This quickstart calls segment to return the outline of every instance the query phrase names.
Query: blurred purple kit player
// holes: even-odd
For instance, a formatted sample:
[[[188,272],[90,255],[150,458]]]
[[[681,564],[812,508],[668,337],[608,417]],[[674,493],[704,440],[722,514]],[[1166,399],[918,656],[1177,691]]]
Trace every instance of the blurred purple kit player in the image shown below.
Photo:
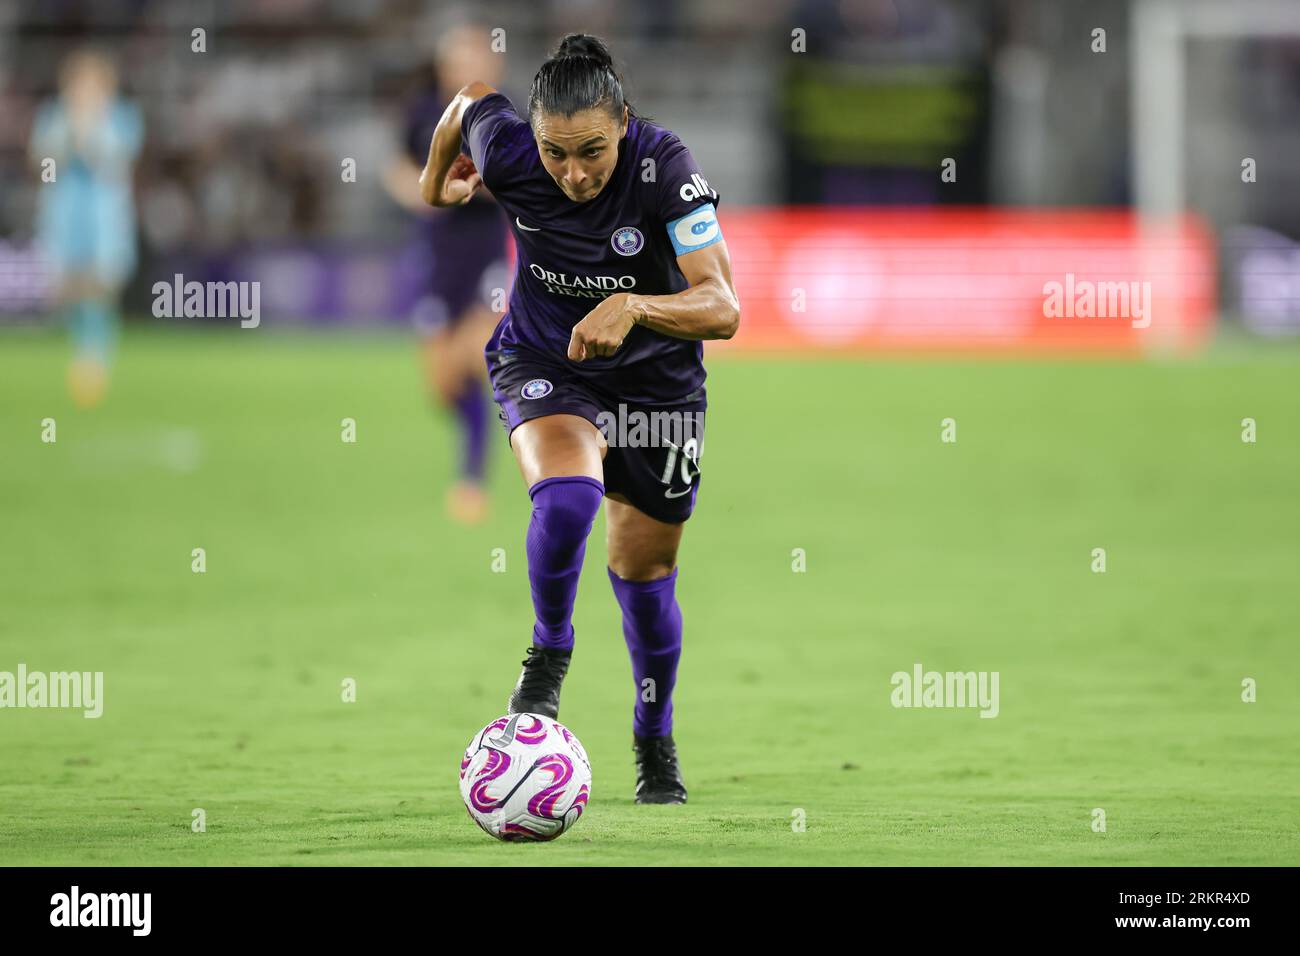
[[[489,307],[494,289],[506,287],[506,227],[500,207],[487,196],[478,194],[466,204],[440,210],[437,215],[420,217],[415,224],[416,239],[407,273],[418,282],[412,310],[413,322],[423,335],[430,336],[474,318],[476,312]],[[464,434],[465,446],[461,478],[481,485],[484,479],[488,400],[479,381],[467,378],[455,395],[450,397]],[[405,152],[416,167],[423,166],[434,129],[445,107],[445,97],[436,86],[414,101],[407,115],[403,140]]]

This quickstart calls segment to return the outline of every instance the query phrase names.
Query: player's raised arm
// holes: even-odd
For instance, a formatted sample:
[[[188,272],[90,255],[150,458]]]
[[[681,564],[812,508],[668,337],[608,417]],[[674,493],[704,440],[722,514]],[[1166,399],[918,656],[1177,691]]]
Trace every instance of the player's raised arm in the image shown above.
[[[451,206],[466,203],[483,184],[482,178],[472,161],[461,154],[462,120],[465,110],[478,99],[496,91],[493,87],[481,82],[473,82],[462,88],[449,104],[439,122],[431,139],[427,161],[419,180],[421,198],[431,206]]]

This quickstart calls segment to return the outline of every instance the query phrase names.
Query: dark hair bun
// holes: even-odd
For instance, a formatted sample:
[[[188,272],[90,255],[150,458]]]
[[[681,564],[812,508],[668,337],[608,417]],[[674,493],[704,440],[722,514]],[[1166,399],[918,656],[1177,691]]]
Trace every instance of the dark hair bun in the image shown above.
[[[630,116],[635,116],[623,92],[622,81],[614,68],[612,58],[604,42],[593,35],[575,33],[564,36],[553,55],[542,64],[534,78],[529,97],[528,114],[530,123],[535,125],[538,115],[555,113],[569,118],[579,111],[598,107],[606,110],[613,119],[622,120],[625,108]]]
[[[612,69],[613,63],[612,57],[602,41],[594,36],[576,33],[567,35],[562,39],[555,54],[555,58],[582,56],[589,57],[595,60],[602,66]]]

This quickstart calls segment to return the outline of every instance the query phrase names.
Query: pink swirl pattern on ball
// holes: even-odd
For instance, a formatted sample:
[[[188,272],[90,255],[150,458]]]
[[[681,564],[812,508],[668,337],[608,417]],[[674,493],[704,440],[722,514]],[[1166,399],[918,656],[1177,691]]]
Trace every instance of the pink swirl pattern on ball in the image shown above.
[[[470,801],[474,808],[481,812],[488,812],[499,807],[503,800],[487,798],[486,792],[489,785],[504,774],[509,768],[511,760],[508,754],[497,750],[489,750],[489,756],[483,767],[476,776],[470,790]]]
[[[528,812],[535,816],[545,818],[556,818],[555,807],[563,791],[573,777],[573,766],[571,760],[565,754],[553,753],[539,758],[535,765],[536,770],[549,772],[552,776],[551,784],[535,793],[528,802]]]
[[[589,800],[589,785],[583,784],[580,789],[571,806],[570,811],[576,810],[574,817],[575,822],[582,813]]]
[[[501,827],[500,839],[511,842],[543,842],[551,840],[560,835],[562,829],[549,834],[536,831],[526,826],[508,821]]]
[[[530,745],[540,744],[548,736],[542,720],[531,716],[532,726],[525,728],[521,723],[517,726],[515,740],[521,744]]]
[[[553,727],[562,735],[566,742],[572,744],[574,741],[574,737],[564,726],[557,723],[553,723]]]

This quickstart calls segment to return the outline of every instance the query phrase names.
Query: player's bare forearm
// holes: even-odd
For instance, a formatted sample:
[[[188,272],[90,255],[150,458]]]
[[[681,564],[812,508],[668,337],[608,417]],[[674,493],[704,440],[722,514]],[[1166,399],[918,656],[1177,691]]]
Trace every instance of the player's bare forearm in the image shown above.
[[[678,293],[665,295],[632,295],[629,305],[633,313],[633,321],[666,335],[691,340],[730,339],[737,330],[740,318],[740,306],[732,281],[729,253],[725,241],[719,241],[707,247],[678,256],[677,263],[690,287]]]
[[[739,323],[739,305],[733,290],[717,278],[708,278],[681,292],[669,295],[630,295],[629,308],[634,313],[634,323],[673,337],[692,340],[730,339],[735,333]]]
[[[456,205],[467,200],[475,187],[467,189],[458,187],[456,181],[449,181],[449,174],[461,153],[462,119],[465,111],[474,101],[496,90],[486,84],[475,82],[463,87],[447,106],[432,136],[427,160],[419,180],[421,199],[432,206]]]

